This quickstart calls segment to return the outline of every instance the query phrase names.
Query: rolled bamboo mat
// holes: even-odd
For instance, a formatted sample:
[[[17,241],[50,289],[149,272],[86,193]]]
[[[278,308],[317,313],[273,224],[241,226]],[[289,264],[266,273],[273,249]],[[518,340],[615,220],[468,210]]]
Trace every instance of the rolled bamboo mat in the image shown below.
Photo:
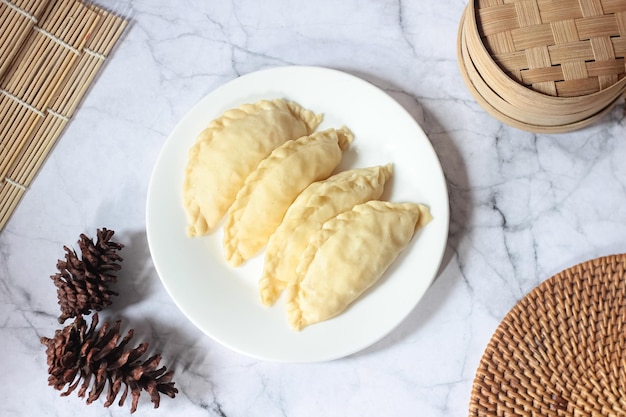
[[[469,0],[460,23],[457,50],[459,64],[464,81],[477,102],[489,113],[503,122],[518,128],[539,133],[560,133],[581,128],[599,119],[615,106],[624,96],[626,89],[626,0]]]
[[[18,23],[27,15],[35,18],[26,35],[6,35],[7,39],[23,39],[17,51],[5,46],[3,37],[2,51],[10,49],[14,57],[0,77],[0,179],[0,231],[4,227],[81,101],[92,82],[128,23],[126,19],[100,7],[77,0],[67,0],[23,1],[32,8],[22,9],[23,3],[1,0],[13,14],[14,23]],[[11,28],[21,28],[23,26],[6,24]],[[40,10],[40,14],[30,14]]]
[[[626,255],[619,254],[586,261],[561,272],[539,285],[522,299],[505,317],[488,343],[474,378],[469,409],[469,416],[625,416],[626,410]]]

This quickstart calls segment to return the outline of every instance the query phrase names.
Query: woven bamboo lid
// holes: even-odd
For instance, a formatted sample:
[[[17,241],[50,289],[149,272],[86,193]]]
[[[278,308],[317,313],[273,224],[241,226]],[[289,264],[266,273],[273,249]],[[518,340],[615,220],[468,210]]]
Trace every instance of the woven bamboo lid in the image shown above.
[[[552,277],[534,289],[511,310],[500,324],[486,348],[474,379],[469,410],[469,416],[622,416],[626,414],[626,255],[614,255],[596,259],[579,264]]]
[[[535,132],[564,132],[582,127],[600,118],[618,102],[626,90],[626,0],[470,0],[460,22],[457,51],[461,72],[470,91],[481,105],[491,114],[502,121],[516,127]]]

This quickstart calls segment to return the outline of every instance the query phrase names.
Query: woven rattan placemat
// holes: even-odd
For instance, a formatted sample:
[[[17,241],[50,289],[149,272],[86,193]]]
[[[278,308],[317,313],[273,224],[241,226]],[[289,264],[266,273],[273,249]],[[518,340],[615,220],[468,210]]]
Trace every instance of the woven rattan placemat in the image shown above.
[[[537,287],[521,300],[506,316],[492,337],[480,362],[473,384],[470,405],[470,416],[626,416],[626,255],[613,255],[584,262],[555,275]]]
[[[127,24],[125,18],[93,4],[77,0],[0,0],[0,231],[4,227],[73,114]]]

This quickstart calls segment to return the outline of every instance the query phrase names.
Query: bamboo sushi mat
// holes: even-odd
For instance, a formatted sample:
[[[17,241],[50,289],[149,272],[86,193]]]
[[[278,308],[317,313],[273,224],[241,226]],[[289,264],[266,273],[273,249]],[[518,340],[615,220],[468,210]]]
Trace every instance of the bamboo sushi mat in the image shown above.
[[[537,287],[521,300],[507,315],[496,330],[483,355],[474,379],[470,404],[470,416],[626,416],[626,254],[603,257],[581,263],[554,276]]]
[[[38,172],[50,151],[74,113],[79,103],[128,23],[124,18],[93,4],[88,4],[79,0],[0,0],[0,227],[1,231]]]

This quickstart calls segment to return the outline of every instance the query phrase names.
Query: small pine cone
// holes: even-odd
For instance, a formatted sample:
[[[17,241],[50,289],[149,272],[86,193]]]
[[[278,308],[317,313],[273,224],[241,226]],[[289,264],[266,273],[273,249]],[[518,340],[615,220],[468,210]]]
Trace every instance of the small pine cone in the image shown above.
[[[132,398],[131,413],[136,411],[139,398],[142,390],[148,391],[155,409],[160,405],[160,392],[172,398],[178,393],[172,381],[173,371],[167,372],[166,367],[157,368],[161,359],[161,355],[155,355],[143,361],[139,359],[147,351],[148,343],[143,343],[132,349],[124,349],[134,335],[132,328],[123,339],[120,333],[120,321],[116,321],[112,327],[107,321],[97,330],[98,316],[96,312],[89,327],[82,316],[78,314],[73,323],[57,331],[52,339],[42,337],[40,341],[47,346],[46,350],[49,376],[48,384],[58,390],[68,389],[60,395],[66,396],[72,393],[80,385],[77,396],[83,398],[91,386],[86,401],[88,405],[99,398],[108,384],[104,406],[109,407],[116,399],[123,385],[124,389],[119,400],[119,406],[123,406],[129,390]]]
[[[122,266],[117,262],[123,261],[117,251],[123,248],[122,244],[109,241],[115,232],[105,228],[97,231],[97,242],[95,243],[85,235],[81,234],[78,243],[81,250],[81,257],[73,250],[65,246],[65,260],[59,260],[57,264],[58,273],[50,277],[57,288],[58,302],[62,311],[58,322],[63,323],[67,318],[74,317],[80,314],[89,314],[93,310],[99,311],[108,306],[112,303],[111,296],[120,294],[109,289],[108,284],[117,282],[117,278],[112,272],[118,271]]]

